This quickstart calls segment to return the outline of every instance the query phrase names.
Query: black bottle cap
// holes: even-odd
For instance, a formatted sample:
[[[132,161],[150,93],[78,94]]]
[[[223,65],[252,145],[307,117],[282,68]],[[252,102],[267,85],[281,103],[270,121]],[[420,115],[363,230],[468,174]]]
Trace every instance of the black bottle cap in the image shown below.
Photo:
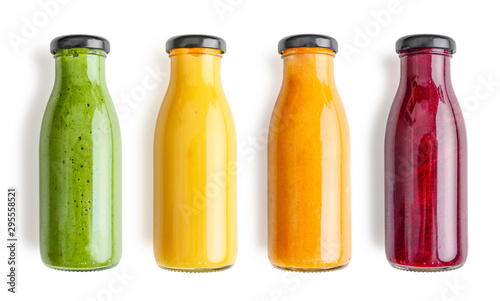
[[[456,50],[456,45],[455,41],[451,38],[446,36],[441,35],[425,34],[420,34],[416,35],[410,35],[402,37],[396,41],[396,52],[400,53],[401,51],[413,49],[432,48],[437,48],[444,49],[449,51],[453,54]]]
[[[166,51],[169,52],[174,49],[183,48],[208,48],[221,50],[224,54],[226,51],[226,42],[222,38],[214,36],[206,35],[180,35],[169,38],[166,43]]]
[[[109,54],[110,50],[110,44],[108,40],[104,38],[98,36],[88,35],[67,35],[63,36],[60,36],[52,40],[50,44],[50,50],[53,55],[56,50],[64,49],[79,48],[99,49],[104,51]]]
[[[338,51],[338,44],[336,40],[330,36],[314,34],[303,34],[297,35],[288,36],[280,40],[278,44],[278,51],[281,55],[283,51],[287,49],[302,47],[318,47],[331,49],[337,53]]]

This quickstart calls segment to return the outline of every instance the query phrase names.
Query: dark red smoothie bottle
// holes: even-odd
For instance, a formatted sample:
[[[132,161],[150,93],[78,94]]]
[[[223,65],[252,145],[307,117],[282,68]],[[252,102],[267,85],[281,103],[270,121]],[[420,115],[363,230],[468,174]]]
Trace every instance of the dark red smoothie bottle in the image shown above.
[[[400,269],[414,271],[440,271],[458,268],[464,264],[467,256],[467,148],[465,124],[450,78],[450,60],[456,48],[454,40],[446,36],[432,35],[413,35],[400,38],[395,45],[401,61],[401,80],[389,116],[386,130],[385,149],[385,221],[386,255],[391,265]]]

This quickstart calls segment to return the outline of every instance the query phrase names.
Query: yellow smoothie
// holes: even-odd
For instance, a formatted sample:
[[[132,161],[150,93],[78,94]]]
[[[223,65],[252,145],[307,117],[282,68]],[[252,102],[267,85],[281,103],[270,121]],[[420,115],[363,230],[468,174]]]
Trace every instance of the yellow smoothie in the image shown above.
[[[179,48],[170,51],[171,65],[171,75],[169,87],[160,110],[156,127],[154,147],[154,252],[156,261],[159,266],[166,269],[201,272],[222,269],[232,266],[235,261],[237,249],[236,220],[236,136],[233,118],[220,81],[220,63],[223,51],[217,49],[203,48]]]

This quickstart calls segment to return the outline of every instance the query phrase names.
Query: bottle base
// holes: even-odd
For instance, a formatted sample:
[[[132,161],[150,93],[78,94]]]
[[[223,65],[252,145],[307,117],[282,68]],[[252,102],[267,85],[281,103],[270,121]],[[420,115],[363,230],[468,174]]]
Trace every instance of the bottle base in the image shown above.
[[[169,267],[158,265],[160,268],[166,270],[175,272],[196,273],[203,273],[218,272],[223,271],[229,269],[234,265],[233,264],[229,265],[220,267],[198,268],[185,268],[173,267]]]
[[[105,270],[113,268],[117,266],[118,262],[113,264],[105,266],[99,267],[84,268],[68,267],[62,267],[50,265],[44,263],[47,267],[56,270],[70,272],[93,272]]]
[[[451,271],[459,268],[463,266],[465,264],[464,263],[457,265],[452,266],[432,267],[423,267],[409,266],[401,265],[390,262],[389,262],[391,266],[399,270],[414,272],[442,272]]]
[[[272,264],[273,266],[274,267],[280,270],[287,271],[295,272],[310,273],[328,272],[341,270],[347,267],[349,263],[346,263],[346,264],[338,266],[328,267],[312,268],[294,267],[279,266],[279,265]]]

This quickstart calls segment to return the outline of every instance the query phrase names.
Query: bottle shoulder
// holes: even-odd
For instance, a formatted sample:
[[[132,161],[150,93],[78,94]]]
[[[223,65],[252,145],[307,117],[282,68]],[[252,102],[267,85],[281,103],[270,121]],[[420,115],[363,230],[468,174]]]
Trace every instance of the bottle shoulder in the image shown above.
[[[400,136],[404,136],[411,135],[415,140],[427,133],[434,133],[434,135],[438,135],[454,133],[459,136],[465,136],[465,121],[460,106],[456,97],[452,90],[440,90],[417,92],[403,89],[399,89],[393,102],[388,118],[386,130],[386,137],[390,139]]]
[[[60,90],[54,89],[50,97],[45,110],[44,119],[44,123],[49,123],[54,124],[54,120],[58,120],[56,123],[63,123],[98,124],[102,124],[106,123],[115,128],[119,132],[119,123],[115,108],[110,96],[107,90],[91,91],[87,91],[76,89],[72,89]]]
[[[158,115],[157,124],[157,130],[167,127],[177,127],[194,126],[197,128],[202,128],[214,124],[224,124],[227,129],[234,129],[234,122],[229,103],[223,91],[214,87],[211,89],[182,89],[169,87],[163,101]]]
[[[223,90],[222,87],[210,86],[205,86],[201,87],[197,86],[191,87],[175,87],[169,86],[162,103],[162,110],[195,110],[205,112],[209,110],[229,110],[229,103]]]
[[[404,85],[399,87],[394,98],[392,108],[393,113],[404,110],[406,111],[423,110],[431,111],[440,109],[443,110],[452,109],[459,106],[458,100],[451,86],[442,85],[438,86],[430,85],[426,86],[410,85]]]
[[[274,110],[276,113],[296,115],[299,116],[311,116],[321,114],[329,111],[340,116],[345,115],[345,109],[341,98],[336,88],[323,87],[325,89],[295,89],[285,86],[284,85],[281,89],[277,98]]]

